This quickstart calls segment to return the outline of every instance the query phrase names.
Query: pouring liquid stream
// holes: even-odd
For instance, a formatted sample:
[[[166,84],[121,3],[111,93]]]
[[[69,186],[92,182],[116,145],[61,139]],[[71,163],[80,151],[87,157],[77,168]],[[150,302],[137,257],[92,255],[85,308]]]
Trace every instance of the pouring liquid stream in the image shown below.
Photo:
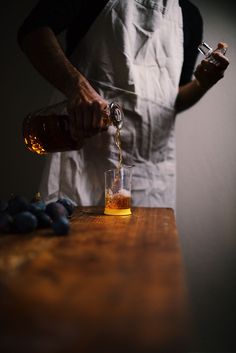
[[[119,172],[122,166],[123,160],[121,144],[121,140],[120,129],[117,128],[116,130],[115,139],[115,143],[118,149],[119,158],[118,161],[117,171]]]

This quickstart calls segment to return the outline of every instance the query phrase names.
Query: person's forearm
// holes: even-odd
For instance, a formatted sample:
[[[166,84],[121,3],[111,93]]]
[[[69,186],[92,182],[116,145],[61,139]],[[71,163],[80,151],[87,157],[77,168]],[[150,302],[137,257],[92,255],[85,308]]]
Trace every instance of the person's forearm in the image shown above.
[[[54,86],[68,97],[69,97],[76,85],[84,78],[70,62],[65,55],[56,37],[50,28],[46,27],[42,27],[33,32],[26,35],[21,41],[21,47],[22,49],[38,72],[43,76]]]
[[[196,79],[195,79],[183,86],[179,87],[179,92],[177,97],[175,106],[176,108],[176,112],[178,113],[187,109],[191,107],[201,99],[207,91],[209,89],[203,88],[201,87]]]
[[[90,83],[72,64],[67,58],[56,37],[49,27],[43,27],[18,39],[22,49],[38,72],[47,79],[50,83],[64,94],[67,98],[67,111],[72,120],[72,131],[76,137],[77,135],[80,143],[83,138],[92,136],[107,129],[103,121],[104,118],[108,119],[109,110],[107,101],[94,89]]]

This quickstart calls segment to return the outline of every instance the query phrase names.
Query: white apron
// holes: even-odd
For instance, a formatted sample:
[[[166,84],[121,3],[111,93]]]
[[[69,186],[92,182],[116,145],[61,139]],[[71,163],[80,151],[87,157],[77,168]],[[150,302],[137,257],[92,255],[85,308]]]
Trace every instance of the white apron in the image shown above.
[[[125,115],[123,127],[121,133],[121,140],[124,164],[133,165],[132,196],[132,206],[159,207],[175,207],[175,140],[174,136],[175,114],[174,106],[178,89],[183,60],[183,41],[182,12],[177,0],[110,0],[95,21],[74,52],[71,59],[73,63],[99,93],[110,102],[115,101],[121,105]],[[49,155],[43,175],[40,191],[45,200],[55,200],[60,197],[69,197],[78,205],[104,205],[104,170],[116,167],[118,162],[118,151],[114,142],[115,127],[109,127],[108,131],[88,139],[82,150]]]

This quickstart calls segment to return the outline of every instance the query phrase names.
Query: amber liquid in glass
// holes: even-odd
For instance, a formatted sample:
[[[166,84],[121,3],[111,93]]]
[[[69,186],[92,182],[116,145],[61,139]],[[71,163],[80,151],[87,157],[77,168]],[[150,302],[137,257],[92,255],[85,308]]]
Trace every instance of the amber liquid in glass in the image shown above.
[[[105,200],[105,204],[106,204],[104,213],[110,215],[127,215],[131,214],[131,197],[130,193],[126,190],[118,190],[120,191],[114,194],[110,194],[109,192],[106,192]]]

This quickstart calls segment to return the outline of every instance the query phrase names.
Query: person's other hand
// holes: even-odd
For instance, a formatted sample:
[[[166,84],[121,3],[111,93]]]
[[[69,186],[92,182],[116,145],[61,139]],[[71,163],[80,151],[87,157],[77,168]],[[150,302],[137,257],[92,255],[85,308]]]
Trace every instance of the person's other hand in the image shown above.
[[[227,47],[228,47],[226,43],[219,42],[217,48],[212,52],[211,56],[214,60],[209,61],[207,58],[201,61],[200,65],[198,65],[194,73],[194,75],[200,87],[204,89],[208,89],[211,87],[221,79],[224,77],[224,73],[227,68],[229,64],[228,58],[223,54],[226,53]]]
[[[84,77],[83,77],[73,90],[72,94],[68,99],[67,109],[70,116],[72,129],[71,132],[73,137],[80,140],[82,139],[93,136],[99,132],[106,130],[107,128],[104,123],[104,119],[108,119],[108,102],[101,97]]]

